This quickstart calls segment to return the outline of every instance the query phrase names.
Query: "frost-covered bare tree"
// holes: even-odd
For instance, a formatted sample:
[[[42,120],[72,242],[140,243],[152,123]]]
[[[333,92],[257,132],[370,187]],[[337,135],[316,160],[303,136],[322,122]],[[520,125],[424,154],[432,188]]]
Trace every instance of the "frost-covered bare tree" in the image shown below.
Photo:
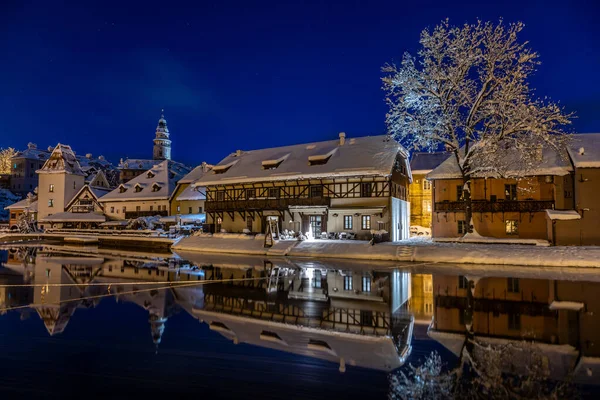
[[[410,148],[432,150],[442,147],[453,153],[463,178],[467,221],[471,220],[471,179],[475,176],[505,177],[509,170],[514,177],[523,176],[526,170],[538,162],[540,146],[550,146],[563,154],[566,137],[564,128],[573,116],[548,99],[537,99],[529,83],[529,78],[540,63],[538,54],[529,48],[528,42],[519,42],[518,36],[524,27],[522,22],[506,25],[501,20],[496,24],[489,22],[451,26],[446,19],[432,30],[426,29],[421,33],[420,41],[421,47],[416,56],[405,54],[400,65],[384,65],[383,85],[389,110],[386,119],[389,133]]]
[[[437,399],[535,399],[556,400],[566,398],[578,398],[577,390],[567,379],[559,382],[549,379],[549,370],[543,355],[533,343],[525,341],[500,345],[492,345],[473,339],[467,339],[472,341],[472,346],[464,347],[460,365],[445,372],[440,356],[433,351],[419,367],[410,365],[407,375],[401,371],[390,376],[390,391],[389,398],[393,400]]]
[[[17,154],[16,150],[14,148],[8,147],[10,148],[0,149],[0,174],[10,174],[11,172],[11,158]]]

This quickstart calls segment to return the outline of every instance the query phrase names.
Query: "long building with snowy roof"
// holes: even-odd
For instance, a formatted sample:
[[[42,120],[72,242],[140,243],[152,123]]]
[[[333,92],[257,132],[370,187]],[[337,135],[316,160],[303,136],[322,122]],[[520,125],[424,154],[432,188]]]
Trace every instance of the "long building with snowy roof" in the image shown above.
[[[409,219],[409,205],[407,201],[407,187],[411,178],[406,150],[386,135],[346,139],[345,133],[340,133],[338,140],[333,140],[248,151],[236,151],[225,158],[192,185],[206,187],[206,202],[207,222],[213,224],[216,231],[223,229],[229,232],[265,232],[268,224],[282,230],[300,231],[316,238],[332,234],[354,236],[366,239],[371,237],[371,230],[388,231],[393,241],[408,237]]]
[[[117,188],[98,200],[103,206],[105,215],[110,219],[118,220],[157,215],[166,217],[169,213],[169,201],[177,186],[177,182],[190,172],[190,168],[182,164],[169,160],[164,160],[142,174],[125,183],[120,184]]]

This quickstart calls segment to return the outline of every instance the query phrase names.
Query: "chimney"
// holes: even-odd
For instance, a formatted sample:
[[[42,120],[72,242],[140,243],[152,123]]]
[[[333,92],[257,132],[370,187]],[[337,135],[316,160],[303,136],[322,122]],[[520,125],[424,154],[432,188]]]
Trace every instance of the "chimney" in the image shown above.
[[[238,150],[240,149],[236,150],[235,154],[237,157],[241,156],[242,152],[242,150]]]
[[[92,153],[88,153],[84,156],[88,159],[92,159]]]
[[[101,154],[98,158],[98,160],[104,161],[105,159],[106,158],[102,155]]]
[[[584,147],[580,147],[579,150],[579,155],[583,155],[585,154],[585,150]]]
[[[339,145],[342,146],[345,144],[345,140],[346,136],[345,132],[340,132],[339,135]]]
[[[28,149],[37,149],[37,145],[35,143],[29,142],[27,145]]]
[[[49,151],[47,152],[52,152],[54,149],[54,147],[50,146],[48,146],[47,150]]]

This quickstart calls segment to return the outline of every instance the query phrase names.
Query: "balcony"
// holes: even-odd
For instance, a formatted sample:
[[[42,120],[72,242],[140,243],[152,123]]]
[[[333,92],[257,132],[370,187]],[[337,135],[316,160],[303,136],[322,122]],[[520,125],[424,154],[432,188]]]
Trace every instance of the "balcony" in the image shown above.
[[[313,197],[309,198],[270,198],[260,199],[238,200],[216,201],[205,201],[205,208],[206,212],[224,211],[227,212],[241,211],[260,210],[288,210],[290,206],[325,206],[329,207],[331,202],[329,197]]]
[[[483,200],[472,200],[472,212],[491,212],[495,213],[506,212],[540,212],[549,209],[554,209],[554,201],[550,200],[535,200],[513,201],[498,201],[494,202]],[[463,201],[446,201],[444,202],[435,202],[434,212],[464,212],[466,203]]]

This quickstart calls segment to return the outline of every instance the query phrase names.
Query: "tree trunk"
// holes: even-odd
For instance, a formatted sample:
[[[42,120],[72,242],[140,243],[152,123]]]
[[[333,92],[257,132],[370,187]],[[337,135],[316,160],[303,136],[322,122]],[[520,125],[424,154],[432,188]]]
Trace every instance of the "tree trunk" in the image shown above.
[[[464,176],[463,179],[463,197],[465,205],[465,221],[467,225],[467,232],[472,233],[474,229],[472,222],[472,206],[471,185],[471,181],[470,177]]]

